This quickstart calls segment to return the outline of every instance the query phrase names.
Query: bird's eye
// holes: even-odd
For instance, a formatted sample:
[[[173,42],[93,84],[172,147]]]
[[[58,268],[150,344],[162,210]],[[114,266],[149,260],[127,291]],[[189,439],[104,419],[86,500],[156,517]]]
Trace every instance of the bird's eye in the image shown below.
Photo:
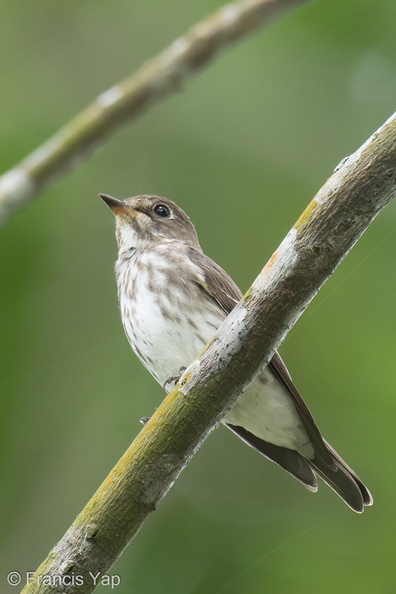
[[[171,215],[170,209],[166,206],[162,204],[157,204],[154,208],[154,212],[159,216],[163,218],[169,218]]]

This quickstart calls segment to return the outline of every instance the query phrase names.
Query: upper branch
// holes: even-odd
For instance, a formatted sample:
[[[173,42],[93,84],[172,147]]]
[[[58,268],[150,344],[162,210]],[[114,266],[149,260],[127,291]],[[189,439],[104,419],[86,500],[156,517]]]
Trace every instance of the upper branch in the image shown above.
[[[178,385],[170,393],[63,537],[37,571],[35,580],[24,589],[24,594],[54,594],[59,592],[85,594],[94,590],[92,575],[108,570],[167,492],[200,445],[271,356],[322,285],[382,208],[396,195],[396,113],[355,153],[343,162],[313,199],[243,298],[220,327],[215,337],[184,373]],[[72,573],[82,575],[83,585],[68,585],[67,576]],[[39,578],[47,575],[47,585]],[[50,584],[62,584],[59,588]]]
[[[15,212],[32,200],[44,187],[53,182],[64,172],[71,169],[83,160],[126,120],[141,113],[146,107],[179,88],[181,84],[189,75],[211,61],[222,49],[269,22],[288,8],[302,3],[307,0],[240,0],[232,4],[225,5],[217,12],[198,23],[157,56],[142,66],[135,74],[112,87],[103,93],[90,105],[20,163],[0,178],[0,223],[5,221]]]

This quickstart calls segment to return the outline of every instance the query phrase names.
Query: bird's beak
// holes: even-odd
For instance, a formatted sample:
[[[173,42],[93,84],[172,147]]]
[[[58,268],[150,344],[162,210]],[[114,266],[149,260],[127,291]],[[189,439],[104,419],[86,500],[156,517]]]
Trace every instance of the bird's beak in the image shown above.
[[[136,211],[134,209],[125,204],[123,201],[117,199],[106,194],[99,194],[99,195],[115,215],[125,213],[131,214]]]

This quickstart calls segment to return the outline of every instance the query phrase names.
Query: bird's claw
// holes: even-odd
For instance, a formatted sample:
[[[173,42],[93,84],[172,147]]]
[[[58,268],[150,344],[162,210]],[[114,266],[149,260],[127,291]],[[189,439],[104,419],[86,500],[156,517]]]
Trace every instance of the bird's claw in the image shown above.
[[[142,425],[146,425],[147,423],[151,418],[152,417],[147,416],[145,417],[143,417],[139,419],[139,421]],[[155,412],[157,409],[157,407],[155,407],[154,410]]]
[[[170,376],[164,383],[163,385],[163,389],[166,390],[167,383],[168,384],[174,382],[174,386],[180,379],[180,378],[186,369],[186,367],[183,367],[183,366],[179,368],[179,375],[174,376]]]

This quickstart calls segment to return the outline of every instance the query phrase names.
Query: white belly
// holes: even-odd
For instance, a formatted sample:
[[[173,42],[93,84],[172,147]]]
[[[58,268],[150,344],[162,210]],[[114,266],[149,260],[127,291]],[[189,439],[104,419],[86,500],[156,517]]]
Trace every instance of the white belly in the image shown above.
[[[186,294],[182,287],[169,286],[166,272],[167,262],[163,260],[160,270],[156,269],[156,281],[155,290],[147,290],[151,284],[149,267],[141,267],[138,271],[131,267],[127,288],[119,285],[119,299],[122,319],[126,335],[137,356],[159,383],[163,385],[169,377],[180,375],[180,368],[188,366],[212,337],[225,317],[224,312],[214,303],[205,298],[202,290],[195,286]],[[168,392],[174,385],[170,384],[166,387]],[[134,288],[129,292],[128,287]]]
[[[223,422],[243,427],[256,436],[275,445],[292,449],[297,451],[309,459],[313,458],[314,452],[306,431],[297,412],[293,401],[288,391],[266,367],[257,378],[239,398],[233,407],[226,416]]]

